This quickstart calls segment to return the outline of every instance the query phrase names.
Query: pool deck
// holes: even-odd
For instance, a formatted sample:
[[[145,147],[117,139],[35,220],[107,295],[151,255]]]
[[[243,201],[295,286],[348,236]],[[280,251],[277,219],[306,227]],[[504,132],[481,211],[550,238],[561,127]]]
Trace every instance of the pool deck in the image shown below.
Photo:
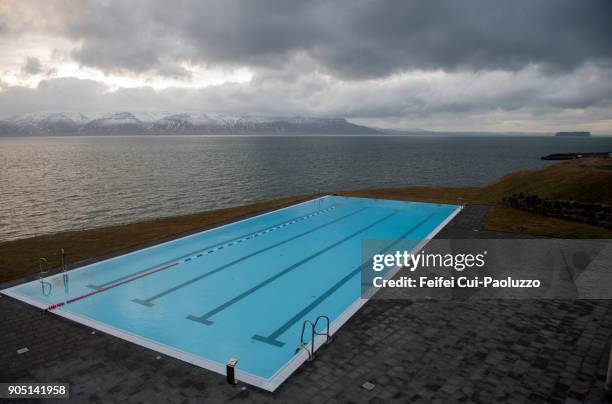
[[[507,300],[439,301],[423,302],[371,300],[343,326],[332,343],[318,350],[316,361],[302,365],[274,394],[243,384],[231,386],[219,375],[111,336],[36,309],[3,295],[0,299],[0,382],[60,381],[71,383],[71,398],[76,402],[324,402],[333,403],[480,402],[605,402],[603,387],[612,332],[612,301],[531,301]],[[489,206],[468,206],[436,237],[441,238],[515,238],[521,235],[484,231],[482,225]],[[369,381],[376,386],[371,390],[363,389],[362,384]],[[17,355],[17,350],[26,346],[30,351]]]

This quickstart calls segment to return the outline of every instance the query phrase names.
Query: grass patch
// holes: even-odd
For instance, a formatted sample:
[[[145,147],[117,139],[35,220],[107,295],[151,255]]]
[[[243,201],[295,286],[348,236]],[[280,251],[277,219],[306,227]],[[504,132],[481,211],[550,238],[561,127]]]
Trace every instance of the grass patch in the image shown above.
[[[540,170],[528,171],[520,171],[506,175],[499,180],[482,188],[481,198],[497,204],[502,197],[521,192],[537,195],[547,199],[556,199],[575,200],[585,202],[603,202],[612,203],[612,159],[595,159],[581,159],[561,162]]]

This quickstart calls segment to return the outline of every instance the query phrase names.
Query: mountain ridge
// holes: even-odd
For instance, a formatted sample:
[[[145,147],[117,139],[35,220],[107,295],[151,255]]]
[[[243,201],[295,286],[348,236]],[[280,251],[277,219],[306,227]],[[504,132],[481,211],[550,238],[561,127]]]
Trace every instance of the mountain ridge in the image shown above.
[[[354,124],[343,118],[323,118],[296,116],[284,117],[271,117],[194,112],[144,111],[121,111],[109,113],[97,113],[87,114],[65,111],[54,111],[16,115],[5,119],[0,119],[0,135],[8,136],[13,135],[31,136],[42,135],[98,135],[147,134],[151,135],[168,134],[242,134],[246,133],[261,134],[378,134],[378,130],[365,126]]]

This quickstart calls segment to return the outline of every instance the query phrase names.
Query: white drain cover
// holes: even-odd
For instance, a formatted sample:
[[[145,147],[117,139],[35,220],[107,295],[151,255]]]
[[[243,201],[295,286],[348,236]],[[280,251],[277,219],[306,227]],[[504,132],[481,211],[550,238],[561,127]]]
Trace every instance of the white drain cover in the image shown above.
[[[363,388],[369,391],[373,390],[375,388],[375,384],[374,384],[370,382],[366,382],[362,384],[362,386]]]

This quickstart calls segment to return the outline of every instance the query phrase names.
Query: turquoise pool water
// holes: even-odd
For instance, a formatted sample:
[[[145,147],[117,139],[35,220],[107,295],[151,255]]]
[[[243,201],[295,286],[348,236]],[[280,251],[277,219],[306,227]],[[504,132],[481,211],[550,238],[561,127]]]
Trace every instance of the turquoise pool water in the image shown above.
[[[361,300],[360,269],[362,265],[361,240],[426,239],[457,211],[457,206],[408,202],[327,196],[321,198],[69,271],[65,279],[61,274],[16,286],[2,292],[14,297],[118,336],[222,373],[224,364],[231,358],[238,358],[238,376],[271,390],[279,383],[269,383],[288,369],[287,364],[296,358],[302,324],[306,319],[313,320],[319,315],[327,315],[334,324]]]

